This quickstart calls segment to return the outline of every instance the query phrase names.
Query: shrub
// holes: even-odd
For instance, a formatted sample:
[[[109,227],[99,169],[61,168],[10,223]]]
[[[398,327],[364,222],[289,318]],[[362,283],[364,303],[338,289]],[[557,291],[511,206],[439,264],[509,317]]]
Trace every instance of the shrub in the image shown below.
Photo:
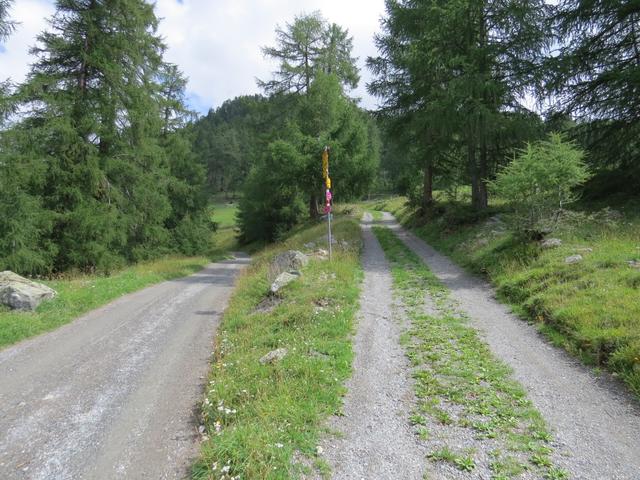
[[[584,153],[572,143],[564,140],[560,134],[551,134],[548,139],[529,144],[519,152],[515,159],[501,171],[490,185],[492,192],[508,202],[513,212],[507,218],[515,231],[532,236],[538,236],[554,229],[564,207],[577,199],[575,188],[585,182],[590,176],[584,160]]]

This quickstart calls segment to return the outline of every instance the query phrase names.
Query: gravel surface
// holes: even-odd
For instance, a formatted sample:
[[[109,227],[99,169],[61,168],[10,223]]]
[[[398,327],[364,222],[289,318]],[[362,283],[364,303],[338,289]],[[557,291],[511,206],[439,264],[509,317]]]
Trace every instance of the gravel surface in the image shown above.
[[[519,319],[495,299],[494,291],[487,283],[467,273],[414,235],[401,228],[390,214],[385,213],[384,224],[393,230],[406,245],[417,253],[435,274],[451,291],[451,296],[470,317],[472,325],[477,328],[496,356],[512,367],[515,377],[528,391],[529,397],[553,430],[557,452],[553,459],[553,463],[566,469],[574,479],[613,480],[640,480],[640,408],[636,400],[608,374],[596,375],[586,367],[559,349],[553,347],[530,325]]]
[[[123,297],[53,332],[20,343],[0,352],[0,476],[1,480],[20,479],[169,479],[184,478],[199,447],[195,410],[200,399],[209,364],[215,329],[232,291],[236,275],[249,261],[248,257],[239,254],[235,259],[215,264],[192,276],[162,283]]]
[[[354,353],[353,375],[346,385],[348,392],[344,400],[343,416],[332,417],[327,427],[340,433],[339,438],[327,438],[321,445],[322,457],[332,466],[332,479],[401,479],[405,480],[422,479],[426,469],[425,450],[420,445],[409,423],[409,417],[415,401],[409,363],[399,342],[402,326],[398,318],[394,318],[392,291],[392,280],[389,267],[379,243],[370,229],[371,216],[365,213],[363,229],[364,246],[363,265],[365,273],[357,332],[354,339]]]

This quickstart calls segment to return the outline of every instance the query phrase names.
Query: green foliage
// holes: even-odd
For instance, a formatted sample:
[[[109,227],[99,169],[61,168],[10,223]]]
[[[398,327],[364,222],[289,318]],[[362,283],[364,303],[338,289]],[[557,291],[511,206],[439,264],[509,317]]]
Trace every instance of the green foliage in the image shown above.
[[[11,21],[9,17],[9,10],[14,0],[0,0],[0,41],[5,39],[14,31],[15,27],[15,22]]]
[[[207,167],[207,189],[210,194],[224,192],[228,195],[240,190],[251,168],[261,156],[269,142],[275,137],[277,129],[282,126],[288,115],[287,110],[280,98],[266,98],[259,95],[238,97],[224,102],[218,109],[209,111],[207,115],[197,120],[193,127],[193,150],[201,164]]]
[[[148,259],[172,252],[193,253],[207,249],[212,226],[206,209],[205,170],[191,150],[191,142],[186,124],[190,114],[184,106],[185,79],[176,67],[162,62],[164,46],[157,32],[158,23],[153,6],[141,0],[114,2],[102,0],[58,1],[48,30],[40,34],[32,51],[34,62],[26,82],[18,87],[12,99],[22,113],[9,128],[0,133],[0,213],[0,246],[0,267],[33,274],[77,268],[87,271],[99,270],[107,272],[128,262]]]
[[[266,149],[267,153],[257,161],[245,184],[240,204],[239,223],[244,241],[251,242],[256,240],[273,241],[302,219],[305,209],[311,218],[317,217],[318,202],[324,193],[321,166],[321,152],[325,145],[330,145],[330,169],[335,195],[345,200],[357,197],[367,192],[373,182],[378,162],[378,146],[375,126],[367,114],[361,111],[352,100],[345,96],[337,76],[319,73],[305,96],[292,94],[288,104],[294,109],[288,122],[279,133],[280,139],[271,142]]]
[[[636,2],[587,2],[576,0],[564,0],[559,3],[553,18],[561,43],[559,54],[549,61],[550,86],[555,92],[561,107],[575,114],[592,119],[606,119],[622,121],[617,128],[625,128],[629,123],[637,125],[640,114],[640,101],[633,91],[633,86],[637,84],[640,67],[639,35],[640,5]]]
[[[358,70],[356,66],[356,59],[352,57],[353,39],[348,35],[348,31],[335,24],[329,24],[318,11],[294,17],[294,22],[276,30],[276,47],[263,47],[263,54],[279,62],[279,67],[270,81],[258,81],[259,85],[268,93],[307,92],[318,74],[335,75],[344,87],[356,88],[359,80]]]
[[[375,38],[380,56],[368,59],[368,65],[374,74],[374,79],[368,86],[370,92],[382,99],[382,113],[389,118],[389,127],[398,138],[403,138],[395,132],[405,133],[409,140],[404,142],[424,173],[423,187],[425,207],[431,202],[433,177],[463,173],[471,181],[473,205],[480,210],[487,207],[486,181],[507,152],[523,140],[518,124],[540,122],[523,105],[523,99],[539,78],[538,68],[550,39],[545,16],[548,8],[543,0],[530,1],[454,0],[446,1],[388,0],[382,33]]]
[[[269,153],[262,163],[252,170],[246,183],[244,193],[240,205],[238,219],[242,234],[242,241],[249,242],[257,240],[273,241],[298,223],[301,219],[305,210],[305,205],[302,199],[302,191],[296,180],[304,168],[306,160],[294,145],[281,140],[272,143],[269,147]]]
[[[543,232],[555,227],[560,214],[566,205],[576,200],[575,188],[585,182],[590,176],[583,160],[585,154],[572,143],[564,141],[559,134],[551,134],[548,140],[540,141],[526,146],[513,161],[499,172],[496,179],[490,185],[493,192],[498,196],[508,201],[513,210],[511,217],[513,225],[518,232]]]
[[[2,42],[15,30],[15,23],[9,17],[9,10],[14,0],[0,0],[0,47],[2,46]],[[5,117],[11,109],[9,95],[11,85],[0,76],[0,127],[2,127]]]

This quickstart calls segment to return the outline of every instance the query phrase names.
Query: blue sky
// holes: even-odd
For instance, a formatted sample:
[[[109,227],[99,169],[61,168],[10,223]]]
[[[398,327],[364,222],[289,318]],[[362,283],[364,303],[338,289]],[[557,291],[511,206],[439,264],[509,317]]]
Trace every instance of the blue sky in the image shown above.
[[[376,101],[366,93],[364,84],[370,77],[364,66],[365,57],[376,54],[372,36],[379,30],[379,20],[384,12],[384,0],[156,0],[156,13],[163,19],[159,30],[168,46],[166,60],[178,64],[189,78],[187,93],[191,108],[204,114],[209,108],[219,106],[224,100],[243,94],[258,93],[255,78],[269,78],[270,72],[277,66],[261,56],[260,47],[273,44],[276,24],[284,25],[297,14],[320,10],[327,19],[349,29],[354,39],[354,54],[359,58],[362,80],[360,85],[351,95],[362,98],[362,105],[367,108],[375,108]],[[47,26],[46,20],[54,11],[54,0],[16,0],[12,9],[12,17],[20,23],[15,33],[0,49],[0,80],[10,76],[16,82],[21,81],[27,73],[31,59],[27,50],[35,44],[35,36]]]

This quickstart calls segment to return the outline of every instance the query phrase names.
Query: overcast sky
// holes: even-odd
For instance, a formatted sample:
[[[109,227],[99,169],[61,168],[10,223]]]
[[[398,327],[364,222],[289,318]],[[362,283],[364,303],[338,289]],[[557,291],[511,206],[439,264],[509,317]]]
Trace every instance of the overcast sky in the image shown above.
[[[165,60],[177,64],[189,78],[187,90],[190,106],[203,114],[211,107],[217,107],[225,100],[243,94],[258,93],[255,78],[268,78],[277,65],[262,56],[260,47],[274,44],[276,25],[292,21],[296,14],[321,11],[324,17],[348,29],[354,40],[354,55],[358,57],[362,80],[352,95],[361,97],[364,108],[375,108],[376,101],[366,93],[365,83],[370,77],[364,65],[367,56],[376,54],[372,36],[379,30],[379,20],[384,12],[384,0],[156,0],[156,13],[161,19],[160,32],[168,46]],[[10,16],[20,23],[16,31],[0,49],[0,80],[10,77],[15,82],[23,81],[31,60],[27,50],[35,44],[35,36],[47,26],[46,20],[54,13],[54,0],[15,0]]]

